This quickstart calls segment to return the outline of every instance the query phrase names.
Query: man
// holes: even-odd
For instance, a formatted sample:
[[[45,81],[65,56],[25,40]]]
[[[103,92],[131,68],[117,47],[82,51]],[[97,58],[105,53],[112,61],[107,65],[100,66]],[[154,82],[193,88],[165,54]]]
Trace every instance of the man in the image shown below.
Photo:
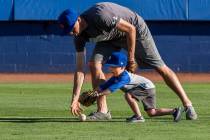
[[[120,51],[123,47],[128,53],[128,70],[132,72],[134,71],[135,62],[137,62],[140,68],[146,67],[155,69],[163,78],[167,85],[178,95],[182,102],[185,109],[187,119],[193,120],[197,119],[197,115],[192,105],[192,103],[186,94],[179,81],[176,75],[163,61],[160,56],[150,32],[146,24],[142,18],[136,13],[132,11],[127,8],[114,3],[108,2],[102,2],[94,5],[79,16],[76,12],[70,9],[66,10],[60,15],[59,20],[60,26],[64,29],[65,33],[75,36],[75,46],[77,53],[76,52],[77,68],[74,77],[74,83],[72,100],[71,105],[71,110],[73,115],[78,115],[81,111],[80,105],[78,101],[79,96],[83,82],[84,78],[84,70],[83,72],[85,53],[85,43],[91,41],[96,43],[96,45],[89,63],[92,79],[92,84],[94,89],[101,83],[105,80],[105,76],[102,70],[102,65],[105,60],[115,51]],[[98,108],[97,112],[90,114],[93,116],[98,116],[97,119],[106,119],[111,118],[111,114],[108,110],[106,102],[106,96],[100,96],[97,100],[97,104]]]

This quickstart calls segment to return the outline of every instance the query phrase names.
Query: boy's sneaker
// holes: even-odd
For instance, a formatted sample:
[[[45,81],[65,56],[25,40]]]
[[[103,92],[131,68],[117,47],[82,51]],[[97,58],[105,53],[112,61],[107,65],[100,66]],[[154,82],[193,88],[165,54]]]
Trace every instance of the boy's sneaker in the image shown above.
[[[178,122],[182,119],[181,118],[183,111],[181,107],[177,107],[179,108],[175,108],[175,110],[173,114],[172,113],[174,120],[174,122]]]
[[[112,118],[111,115],[110,111],[106,112],[108,113],[96,112],[94,112],[90,114],[87,116],[87,120],[93,121],[106,120],[110,120]]]
[[[189,120],[196,120],[197,118],[197,112],[196,114],[195,110],[193,106],[189,106],[185,108],[186,115],[186,119]]]
[[[145,122],[145,118],[144,120],[143,116],[139,116],[133,115],[132,117],[128,118],[126,118],[126,121],[131,123],[144,122]]]

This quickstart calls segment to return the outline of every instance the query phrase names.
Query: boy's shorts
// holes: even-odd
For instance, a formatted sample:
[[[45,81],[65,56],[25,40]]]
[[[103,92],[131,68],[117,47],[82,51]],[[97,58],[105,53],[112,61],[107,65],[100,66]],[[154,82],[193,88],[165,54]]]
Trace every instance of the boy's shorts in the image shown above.
[[[141,102],[140,101],[143,103],[144,109],[146,111],[151,109],[155,109],[156,107],[156,99],[155,92],[155,88],[151,89],[147,89],[145,90],[140,88],[136,88],[134,89],[128,90],[130,91],[124,94],[131,94],[133,98],[134,97],[137,101]]]

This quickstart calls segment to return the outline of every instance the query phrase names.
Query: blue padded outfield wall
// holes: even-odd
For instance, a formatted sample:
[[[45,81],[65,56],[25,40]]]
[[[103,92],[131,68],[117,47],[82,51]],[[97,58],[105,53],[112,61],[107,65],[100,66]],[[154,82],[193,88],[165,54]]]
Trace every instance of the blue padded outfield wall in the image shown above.
[[[14,11],[13,13],[13,0],[0,0],[0,21],[5,20],[5,21],[12,20],[14,18],[13,15]]]
[[[74,1],[76,0],[0,0],[0,72],[25,72],[54,73],[73,72],[75,68],[75,51],[73,44],[72,37],[66,36],[60,36],[61,31],[57,25],[56,20],[60,13],[60,12],[69,7],[74,7],[80,13],[95,3],[102,0],[94,0],[88,1],[80,0]],[[128,7],[141,15],[146,21],[153,35],[160,53],[167,65],[177,72],[210,72],[210,0],[112,0],[112,1]],[[88,60],[94,47],[94,44],[87,43],[87,60]]]

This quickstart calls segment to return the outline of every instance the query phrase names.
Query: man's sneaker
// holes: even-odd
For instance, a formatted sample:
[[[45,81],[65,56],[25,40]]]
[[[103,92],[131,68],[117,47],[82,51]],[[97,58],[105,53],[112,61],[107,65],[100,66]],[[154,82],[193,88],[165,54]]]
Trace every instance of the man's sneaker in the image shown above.
[[[196,114],[195,110],[193,106],[189,106],[185,108],[186,115],[186,119],[189,120],[196,120],[197,118],[197,112]]]
[[[144,120],[143,116],[139,116],[133,115],[132,117],[128,118],[126,118],[126,121],[131,123],[144,122],[145,122],[145,118]]]
[[[110,111],[106,112],[108,113],[96,112],[94,112],[87,116],[87,120],[93,121],[104,120],[110,120],[112,118],[111,115]]]
[[[181,107],[177,107],[179,108],[175,108],[175,110],[173,114],[172,113],[174,120],[174,122],[178,122],[182,119],[181,118],[183,111]]]

